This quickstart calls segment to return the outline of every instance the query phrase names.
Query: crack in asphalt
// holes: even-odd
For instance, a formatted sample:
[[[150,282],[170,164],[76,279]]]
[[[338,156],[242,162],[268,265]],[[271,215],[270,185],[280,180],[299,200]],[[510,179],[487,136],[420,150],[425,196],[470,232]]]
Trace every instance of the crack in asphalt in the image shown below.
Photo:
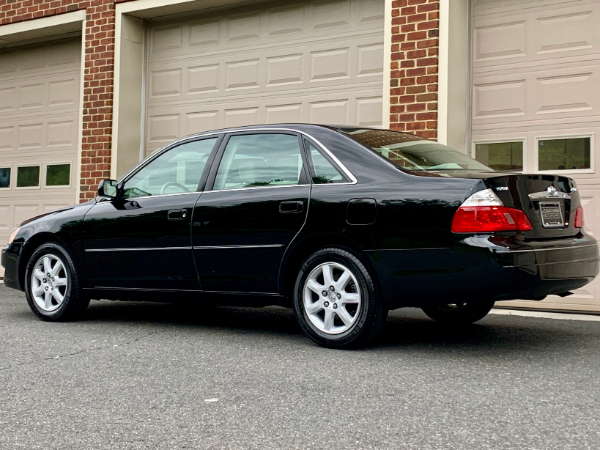
[[[105,349],[112,348],[128,346],[136,343],[141,340],[153,335],[165,333],[167,331],[154,331],[156,332],[147,333],[129,341],[125,342],[121,344],[115,344],[107,345],[99,347],[91,348],[86,348],[72,353],[68,353],[60,355],[33,360],[18,364],[14,364],[3,368],[0,368],[0,372],[2,372],[13,368],[40,363],[47,361],[60,359],[79,355],[85,353],[89,353]]]

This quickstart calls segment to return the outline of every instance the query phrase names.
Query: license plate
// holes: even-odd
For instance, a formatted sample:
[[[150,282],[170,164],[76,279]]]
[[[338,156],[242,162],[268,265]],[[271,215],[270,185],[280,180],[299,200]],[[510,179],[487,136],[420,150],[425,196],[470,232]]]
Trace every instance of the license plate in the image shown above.
[[[560,202],[540,202],[540,210],[542,221],[543,226],[547,228],[562,227],[564,226],[562,211]]]

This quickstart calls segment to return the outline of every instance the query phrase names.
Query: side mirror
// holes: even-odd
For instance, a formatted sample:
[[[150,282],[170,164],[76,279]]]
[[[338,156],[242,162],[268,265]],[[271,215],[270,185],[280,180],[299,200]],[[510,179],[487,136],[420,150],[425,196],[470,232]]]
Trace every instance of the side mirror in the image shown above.
[[[118,183],[116,180],[106,179],[100,182],[98,186],[98,196],[105,198],[112,199],[117,199],[119,191]]]

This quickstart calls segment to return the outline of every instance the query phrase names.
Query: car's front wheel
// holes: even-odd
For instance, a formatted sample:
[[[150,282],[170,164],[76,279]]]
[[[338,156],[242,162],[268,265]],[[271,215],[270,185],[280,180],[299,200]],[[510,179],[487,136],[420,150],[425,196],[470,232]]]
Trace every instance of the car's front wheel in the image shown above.
[[[447,325],[467,325],[478,321],[485,317],[490,311],[495,304],[492,300],[487,302],[465,303],[461,303],[427,306],[422,308],[426,315],[437,322]]]
[[[76,319],[82,315],[89,303],[89,299],[84,296],[73,261],[68,252],[63,246],[57,243],[46,243],[37,248],[31,256],[26,268],[25,279],[25,290],[28,303],[32,311],[41,319],[47,321],[66,321]]]
[[[294,308],[299,324],[308,336],[322,346],[335,348],[364,346],[373,340],[381,330],[387,317],[387,310],[377,292],[374,281],[366,267],[354,254],[340,248],[326,248],[316,252],[304,261],[297,275],[293,300]]]

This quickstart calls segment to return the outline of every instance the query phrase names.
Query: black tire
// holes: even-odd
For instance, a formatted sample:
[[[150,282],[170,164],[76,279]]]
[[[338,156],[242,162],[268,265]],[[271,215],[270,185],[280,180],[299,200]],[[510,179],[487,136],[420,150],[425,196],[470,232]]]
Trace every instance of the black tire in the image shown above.
[[[62,245],[52,242],[41,245],[35,250],[27,264],[24,281],[26,297],[31,310],[42,320],[47,321],[69,321],[78,319],[85,311],[89,305],[90,299],[85,296],[82,289],[79,277],[72,259],[67,250]],[[52,311],[45,311],[35,300],[32,291],[32,277],[33,271],[37,263],[48,254],[62,262],[67,280],[65,289],[61,288],[64,299],[56,309]]]
[[[422,307],[423,312],[436,322],[446,325],[467,325],[478,321],[485,317],[490,311],[495,304],[492,300],[487,302],[482,302],[458,304],[440,305]]]
[[[388,311],[376,288],[373,278],[363,263],[351,252],[338,248],[325,248],[314,253],[303,262],[297,274],[293,295],[293,306],[298,322],[305,333],[314,341],[320,345],[331,348],[357,348],[365,346],[373,341],[381,331],[385,323]],[[352,317],[354,321],[346,331],[334,334],[322,331],[309,319],[305,307],[303,295],[306,281],[313,270],[327,263],[342,265],[350,271],[354,277],[360,290],[361,303],[356,308]],[[335,320],[341,321],[341,317],[334,314]],[[352,293],[357,293],[355,284],[353,289]]]

